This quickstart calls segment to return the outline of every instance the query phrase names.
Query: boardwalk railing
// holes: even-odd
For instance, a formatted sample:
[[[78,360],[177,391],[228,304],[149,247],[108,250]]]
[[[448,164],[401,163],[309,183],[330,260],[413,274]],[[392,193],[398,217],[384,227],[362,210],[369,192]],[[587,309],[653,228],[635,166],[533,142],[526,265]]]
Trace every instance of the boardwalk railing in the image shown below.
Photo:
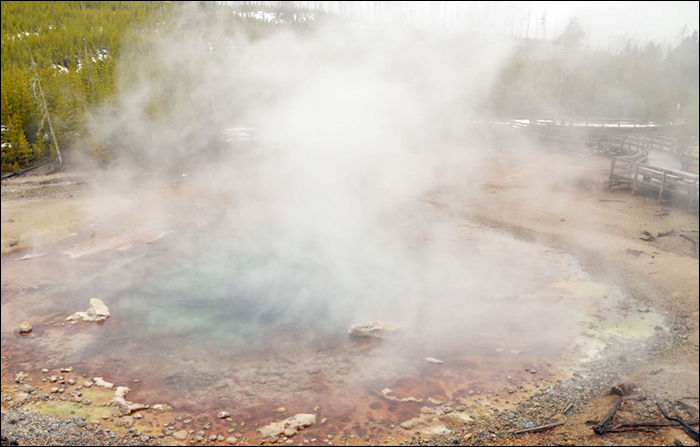
[[[686,207],[691,211],[698,211],[699,193],[699,175],[691,172],[676,170],[645,165],[649,152],[640,152],[635,155],[613,157],[610,170],[609,183],[610,189],[625,187],[631,189],[633,193],[652,194],[658,197],[660,202],[672,202]]]
[[[576,141],[583,142],[595,152],[611,156],[628,156],[647,151],[664,152],[671,154],[680,161],[682,170],[697,174],[699,170],[698,146],[688,146],[672,138],[657,135],[660,126],[656,123],[639,120],[593,119],[568,120],[529,117],[531,118],[521,118],[500,122],[499,126],[503,126],[533,135],[544,141],[558,143],[564,146]]]

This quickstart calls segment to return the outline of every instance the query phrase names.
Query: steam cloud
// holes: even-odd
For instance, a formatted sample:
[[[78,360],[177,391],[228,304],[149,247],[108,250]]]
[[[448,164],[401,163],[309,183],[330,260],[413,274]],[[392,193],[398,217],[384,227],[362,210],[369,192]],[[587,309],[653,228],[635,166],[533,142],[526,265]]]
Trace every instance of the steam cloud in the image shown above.
[[[130,170],[142,165],[168,179],[185,173],[199,185],[201,195],[192,207],[213,222],[195,238],[178,237],[176,256],[196,259],[187,265],[219,300],[235,300],[245,296],[255,303],[258,319],[263,314],[287,321],[325,321],[338,326],[370,319],[381,319],[442,332],[466,331],[462,322],[470,321],[470,331],[506,330],[486,321],[520,321],[521,330],[536,330],[537,324],[521,307],[500,304],[500,299],[528,289],[537,273],[508,264],[471,246],[452,220],[424,200],[427,193],[447,184],[468,195],[470,174],[478,170],[487,145],[468,126],[514,46],[509,41],[483,40],[445,33],[353,24],[328,23],[305,32],[281,32],[253,41],[224,29],[192,7],[171,27],[179,31],[154,38],[147,49],[124,56],[118,104],[98,120],[105,139],[120,149],[118,156]],[[211,129],[255,127],[257,138],[250,146],[235,144],[212,157],[209,149]],[[167,213],[156,208],[138,211],[148,220],[167,220]],[[217,268],[203,267],[201,259],[208,258]],[[530,305],[531,315],[543,309]]]

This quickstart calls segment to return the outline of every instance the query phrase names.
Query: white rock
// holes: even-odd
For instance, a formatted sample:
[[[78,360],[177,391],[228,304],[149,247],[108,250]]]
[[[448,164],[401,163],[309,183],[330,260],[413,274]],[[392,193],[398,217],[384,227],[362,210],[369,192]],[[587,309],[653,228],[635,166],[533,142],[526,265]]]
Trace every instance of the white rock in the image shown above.
[[[106,388],[111,389],[113,388],[114,384],[106,381],[101,377],[94,377],[93,379],[94,385]]]
[[[299,431],[316,423],[316,414],[297,414],[294,416],[286,419],[280,422],[275,422],[263,427],[258,430],[262,437],[267,438],[283,435],[287,437],[291,437],[298,433]]]
[[[398,325],[382,321],[377,320],[373,321],[359,323],[350,327],[347,333],[351,336],[361,338],[378,338],[382,339],[395,337],[400,333],[402,328]]]
[[[424,359],[426,362],[437,364],[443,364],[443,361],[430,357],[428,357]]]
[[[149,406],[144,404],[134,403],[125,400],[125,396],[131,391],[128,387],[120,386],[115,389],[115,395],[111,402],[111,403],[119,408],[123,414],[131,414],[131,412],[143,409],[149,408]]]
[[[99,321],[103,321],[107,319],[111,314],[109,309],[102,301],[97,298],[90,298],[90,306],[86,312],[77,312],[70,316],[65,319],[69,321],[80,320],[91,322]]]

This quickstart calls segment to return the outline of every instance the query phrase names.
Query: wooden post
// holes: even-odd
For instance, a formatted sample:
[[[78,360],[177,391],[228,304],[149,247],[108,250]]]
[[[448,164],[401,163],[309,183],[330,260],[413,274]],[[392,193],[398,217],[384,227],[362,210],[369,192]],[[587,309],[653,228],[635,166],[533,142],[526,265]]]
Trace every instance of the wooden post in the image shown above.
[[[638,176],[640,167],[640,163],[638,161],[635,166],[636,166],[634,174],[633,182],[632,186],[632,190],[636,195],[637,184],[638,180]]]
[[[661,202],[663,198],[663,194],[665,182],[667,174],[666,170],[664,170],[662,176],[660,187],[659,196],[659,201]]]
[[[57,141],[52,123],[46,101],[43,91],[38,73],[35,62],[34,62],[32,53],[29,45],[25,42],[30,55],[30,58],[34,72],[36,77],[36,81],[39,88],[39,91],[41,96],[45,114],[49,125],[51,135],[56,149],[57,155],[57,160],[60,166],[62,163],[62,158],[59,146]]]
[[[611,189],[612,191],[613,186],[613,182],[615,166],[617,161],[617,157],[613,157],[611,165],[610,173],[609,178],[609,189]]]

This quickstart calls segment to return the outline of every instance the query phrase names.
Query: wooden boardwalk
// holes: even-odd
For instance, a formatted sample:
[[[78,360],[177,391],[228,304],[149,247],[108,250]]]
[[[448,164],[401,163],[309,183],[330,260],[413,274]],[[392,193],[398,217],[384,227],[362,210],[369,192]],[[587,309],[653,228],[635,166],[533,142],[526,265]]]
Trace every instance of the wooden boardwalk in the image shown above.
[[[657,135],[658,126],[640,121],[606,120],[558,120],[529,118],[512,120],[502,123],[507,127],[538,137],[542,141],[560,144],[564,147],[571,143],[584,144],[595,152],[612,157],[609,178],[609,189],[628,188],[635,194],[653,195],[662,203],[672,203],[698,213],[699,181],[698,146],[689,147],[672,138]],[[649,152],[670,154],[681,164],[680,169],[649,165]]]
[[[691,211],[698,212],[699,190],[700,175],[690,172],[646,165],[648,151],[642,151],[635,155],[613,157],[610,170],[609,181],[610,190],[621,187],[628,188],[634,193],[649,194],[654,195],[660,202],[670,202],[685,207]]]

